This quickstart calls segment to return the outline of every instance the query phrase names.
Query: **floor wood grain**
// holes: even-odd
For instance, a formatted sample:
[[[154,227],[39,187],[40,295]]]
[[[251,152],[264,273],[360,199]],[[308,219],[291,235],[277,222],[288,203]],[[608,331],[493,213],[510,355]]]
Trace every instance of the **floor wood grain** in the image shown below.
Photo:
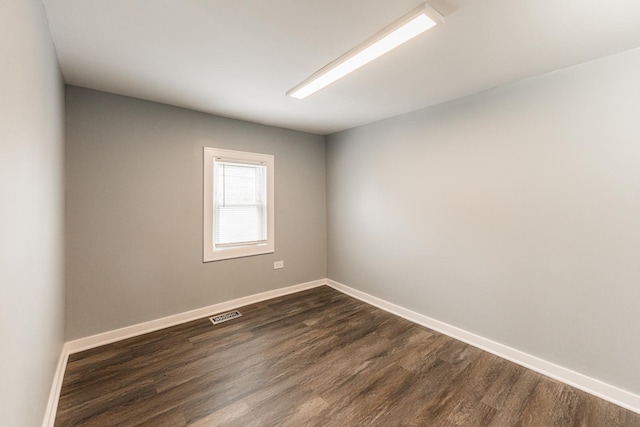
[[[61,426],[341,426],[640,426],[640,416],[590,395],[473,347],[375,308],[325,286],[240,308],[243,317],[214,326],[206,318],[75,354],[70,356],[62,387],[55,426]]]

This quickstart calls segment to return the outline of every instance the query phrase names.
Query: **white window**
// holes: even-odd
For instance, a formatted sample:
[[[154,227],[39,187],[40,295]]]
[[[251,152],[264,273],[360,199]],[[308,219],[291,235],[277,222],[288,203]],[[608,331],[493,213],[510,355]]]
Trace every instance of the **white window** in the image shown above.
[[[204,262],[255,255],[274,252],[274,155],[269,155],[204,147]]]

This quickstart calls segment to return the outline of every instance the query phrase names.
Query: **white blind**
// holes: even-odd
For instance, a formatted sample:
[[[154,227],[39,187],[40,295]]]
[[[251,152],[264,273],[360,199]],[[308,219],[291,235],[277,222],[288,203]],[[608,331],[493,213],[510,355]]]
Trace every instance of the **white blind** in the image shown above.
[[[216,247],[235,246],[260,243],[267,240],[267,208],[266,166],[259,164],[247,164],[217,159],[214,162],[214,241]]]

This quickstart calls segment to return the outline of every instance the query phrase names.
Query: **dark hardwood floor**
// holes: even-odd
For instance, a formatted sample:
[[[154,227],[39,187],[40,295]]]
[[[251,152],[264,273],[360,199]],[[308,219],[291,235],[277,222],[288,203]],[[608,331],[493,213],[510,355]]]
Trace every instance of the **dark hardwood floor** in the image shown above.
[[[364,426],[640,426],[640,415],[631,412],[478,349],[375,308],[327,287],[314,289],[240,308],[243,317],[215,326],[206,318],[72,355],[66,369],[55,426]]]

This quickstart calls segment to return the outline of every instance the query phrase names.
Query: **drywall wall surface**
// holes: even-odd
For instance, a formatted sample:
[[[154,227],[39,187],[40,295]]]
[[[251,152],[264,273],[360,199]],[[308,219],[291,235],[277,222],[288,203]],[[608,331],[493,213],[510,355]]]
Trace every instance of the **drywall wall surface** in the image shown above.
[[[0,337],[2,344],[0,371],[0,424],[7,426],[36,426],[42,423],[57,363],[59,359],[64,338],[64,88],[42,3],[34,0],[9,0],[0,2]]]
[[[635,393],[640,393],[640,103],[640,50],[636,49],[427,109],[335,134],[327,137],[328,278]]]
[[[74,87],[67,87],[67,339],[74,339],[273,289],[323,278],[326,274],[325,146],[324,137],[213,116],[175,107]],[[275,253],[235,259],[203,263],[202,243],[203,177],[203,147],[213,147],[275,155]],[[284,269],[273,270],[273,262],[285,261]]]

